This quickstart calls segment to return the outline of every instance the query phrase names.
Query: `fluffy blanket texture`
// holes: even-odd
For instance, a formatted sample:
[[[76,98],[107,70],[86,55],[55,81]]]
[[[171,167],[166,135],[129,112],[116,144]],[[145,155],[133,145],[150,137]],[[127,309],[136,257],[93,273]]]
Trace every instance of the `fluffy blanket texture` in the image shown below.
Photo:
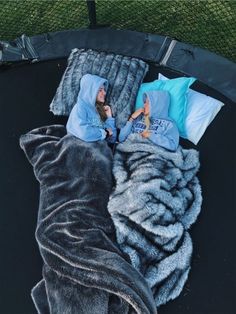
[[[107,210],[107,204],[112,187],[112,153],[106,142],[86,143],[71,135],[67,135],[64,125],[53,125],[35,129],[20,137],[20,144],[33,168],[36,177],[40,184],[40,200],[36,233],[36,237],[44,263],[43,272],[43,279],[32,289],[32,297],[38,313],[43,314],[49,313],[94,314],[156,313],[156,307],[152,292],[143,276],[129,262],[116,243],[114,226],[111,218]]]
[[[152,290],[157,307],[178,296],[183,288],[189,273],[192,250],[192,242],[188,230],[195,221],[200,211],[202,200],[200,184],[196,175],[199,168],[199,156],[197,151],[192,149],[186,150],[179,146],[177,152],[171,152],[153,144],[147,139],[143,139],[137,134],[131,134],[125,142],[118,145],[114,156],[113,172],[116,182],[115,187],[110,197],[108,208],[116,228],[117,241],[122,251],[128,255],[132,264],[145,278],[149,286]]]

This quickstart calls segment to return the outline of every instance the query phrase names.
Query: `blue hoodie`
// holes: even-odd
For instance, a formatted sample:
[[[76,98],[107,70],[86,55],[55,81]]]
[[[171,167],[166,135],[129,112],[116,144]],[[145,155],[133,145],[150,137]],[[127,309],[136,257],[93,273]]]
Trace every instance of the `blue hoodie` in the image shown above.
[[[85,74],[81,79],[80,84],[80,91],[76,103],[73,108],[69,116],[66,127],[67,132],[85,141],[90,142],[104,140],[106,136],[105,128],[112,128],[113,135],[106,140],[111,143],[114,143],[116,140],[117,133],[115,125],[115,119],[112,117],[107,118],[104,123],[101,119],[97,111],[95,106],[96,102],[96,98],[100,87],[104,86],[106,91],[108,87],[108,81],[98,76],[89,74]]]
[[[167,149],[172,151],[176,151],[179,143],[179,134],[178,129],[175,123],[172,119],[168,117],[168,112],[170,100],[169,92],[165,91],[149,91],[143,94],[143,100],[145,103],[145,98],[148,97],[150,106],[149,119],[150,117],[150,126],[148,131],[150,131],[150,136],[147,138],[157,145],[161,146]],[[124,142],[130,133],[142,133],[146,128],[144,117],[144,114],[142,113],[133,121],[127,121],[126,125],[120,130],[119,139],[120,142]]]

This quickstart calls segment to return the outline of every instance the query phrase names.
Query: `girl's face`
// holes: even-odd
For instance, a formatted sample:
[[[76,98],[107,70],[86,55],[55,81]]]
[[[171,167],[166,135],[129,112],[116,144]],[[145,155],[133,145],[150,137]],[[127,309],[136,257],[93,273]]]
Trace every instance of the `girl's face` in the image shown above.
[[[104,103],[105,101],[106,92],[104,86],[101,86],[99,89],[96,99],[96,101]]]
[[[144,105],[144,115],[149,115],[150,111],[150,107],[148,98],[146,98]]]

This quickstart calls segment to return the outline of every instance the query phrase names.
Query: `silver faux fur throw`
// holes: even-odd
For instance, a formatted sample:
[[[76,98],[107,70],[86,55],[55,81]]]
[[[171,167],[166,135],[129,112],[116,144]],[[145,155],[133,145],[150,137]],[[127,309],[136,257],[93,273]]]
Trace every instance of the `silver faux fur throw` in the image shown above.
[[[107,103],[111,106],[113,115],[116,119],[116,125],[119,129],[125,124],[130,114],[133,112],[138,91],[141,84],[147,72],[149,67],[147,63],[137,58],[114,54],[115,53],[100,52],[90,49],[80,49],[76,48],[72,50],[68,60],[68,65],[64,73],[55,95],[50,105],[50,110],[56,115],[69,115],[76,102],[80,87],[80,81],[83,75],[88,73],[100,76],[108,80],[109,84],[108,91],[106,97]]]
[[[157,314],[156,308],[152,292],[144,278],[131,264],[119,248],[115,239],[115,229],[111,218],[107,210],[107,205],[113,184],[112,175],[112,153],[105,140],[89,144],[71,135],[66,134],[66,128],[61,125],[53,125],[35,129],[21,136],[20,144],[33,168],[36,177],[40,184],[40,197],[37,226],[35,234],[44,263],[42,275],[43,279],[32,289],[32,298],[39,314],[131,314]]]
[[[122,251],[128,255],[132,264],[145,278],[153,293],[157,307],[178,296],[186,281],[190,268],[192,249],[192,242],[188,230],[196,220],[201,208],[202,199],[200,185],[196,174],[199,168],[199,153],[193,149],[186,150],[179,146],[176,152],[171,152],[153,144],[147,139],[142,139],[139,134],[131,134],[125,142],[118,145],[114,156],[113,171],[116,183],[108,204],[108,210],[112,217],[116,230],[117,241]]]

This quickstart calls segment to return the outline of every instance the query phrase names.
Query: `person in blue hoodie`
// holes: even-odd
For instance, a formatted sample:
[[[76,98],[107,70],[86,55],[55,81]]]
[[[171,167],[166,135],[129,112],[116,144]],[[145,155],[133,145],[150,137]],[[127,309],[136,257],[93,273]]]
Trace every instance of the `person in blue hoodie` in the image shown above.
[[[170,100],[170,94],[166,91],[148,91],[143,94],[144,107],[137,110],[131,115],[124,127],[120,129],[119,138],[119,142],[124,142],[130,133],[140,133],[141,137],[147,138],[155,144],[165,148],[171,151],[176,151],[179,143],[179,134],[178,129],[174,121],[168,116],[168,112]]]
[[[108,82],[107,80],[96,75],[89,74],[85,74],[81,79],[80,84],[80,90],[77,99],[76,103],[72,109],[70,114],[66,125],[67,133],[71,134],[85,141],[90,142],[98,141],[106,139],[108,143],[115,143],[117,135],[117,132],[115,124],[115,120],[112,116],[112,112],[110,106],[104,105],[105,101],[105,98],[108,86]]]

